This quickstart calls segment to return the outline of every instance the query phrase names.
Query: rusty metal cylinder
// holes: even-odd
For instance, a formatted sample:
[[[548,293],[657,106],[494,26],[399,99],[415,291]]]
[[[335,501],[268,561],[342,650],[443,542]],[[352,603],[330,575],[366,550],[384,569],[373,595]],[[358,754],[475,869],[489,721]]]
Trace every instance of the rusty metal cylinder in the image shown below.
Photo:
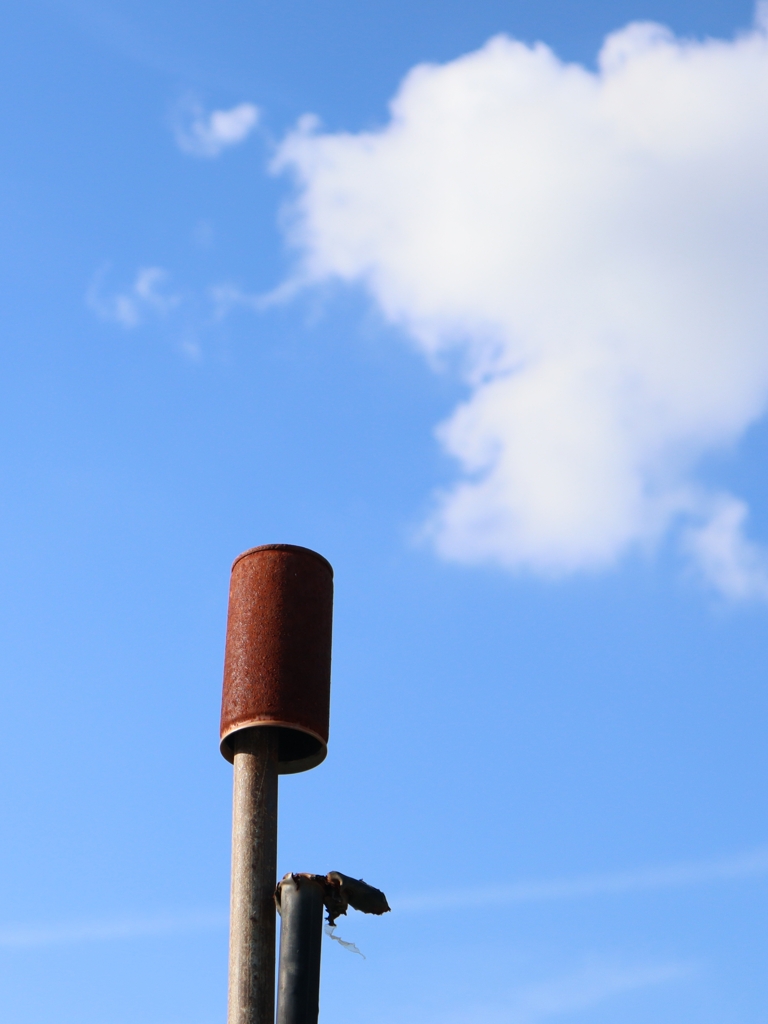
[[[243,730],[268,726],[278,730],[278,773],[286,774],[304,771],[318,765],[326,757],[329,725],[333,576],[331,565],[320,555],[310,549],[286,544],[270,544],[248,550],[233,563],[230,588],[221,723],[221,753],[231,762],[234,758],[233,735]]]

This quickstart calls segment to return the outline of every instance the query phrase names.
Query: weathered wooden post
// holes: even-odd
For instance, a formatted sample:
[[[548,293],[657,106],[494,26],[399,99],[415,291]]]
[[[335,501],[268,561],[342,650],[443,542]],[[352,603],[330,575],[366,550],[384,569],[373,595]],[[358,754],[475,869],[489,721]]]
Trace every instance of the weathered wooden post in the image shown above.
[[[221,725],[221,752],[234,766],[228,1024],[273,1024],[275,979],[275,904],[277,833],[278,775],[304,771],[316,766],[326,757],[329,720],[333,579],[332,566],[316,552],[292,545],[275,544],[254,548],[239,556],[233,564],[229,600]]]

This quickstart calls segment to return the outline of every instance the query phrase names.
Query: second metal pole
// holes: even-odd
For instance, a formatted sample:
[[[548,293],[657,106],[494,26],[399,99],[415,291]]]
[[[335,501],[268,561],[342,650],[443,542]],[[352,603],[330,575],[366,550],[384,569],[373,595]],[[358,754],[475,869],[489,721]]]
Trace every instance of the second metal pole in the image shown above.
[[[322,878],[302,874],[285,876],[280,886],[281,924],[277,1024],[317,1024],[319,1011],[320,970],[323,916],[325,891]]]
[[[234,755],[232,862],[229,973],[228,1024],[274,1024],[275,957],[275,917],[274,894],[276,878],[278,770],[278,736],[276,728],[257,727],[233,735]]]

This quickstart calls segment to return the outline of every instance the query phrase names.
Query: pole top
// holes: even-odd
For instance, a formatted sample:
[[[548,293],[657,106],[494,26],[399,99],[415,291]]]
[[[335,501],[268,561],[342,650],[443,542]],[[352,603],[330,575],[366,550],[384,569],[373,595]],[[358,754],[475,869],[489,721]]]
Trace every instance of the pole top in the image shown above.
[[[232,566],[232,572],[240,560],[251,556],[260,552],[269,551],[276,551],[291,552],[299,554],[303,554],[318,559],[321,564],[325,566],[333,579],[333,569],[329,561],[323,556],[314,550],[301,546],[282,543],[272,543],[254,547],[243,552],[234,559]]]
[[[233,762],[232,734],[241,730],[268,726],[279,730],[278,772],[285,775],[313,768],[326,757],[329,725],[333,574],[330,562],[313,550],[290,544],[265,544],[242,553],[233,562],[230,585],[220,738],[223,757]]]

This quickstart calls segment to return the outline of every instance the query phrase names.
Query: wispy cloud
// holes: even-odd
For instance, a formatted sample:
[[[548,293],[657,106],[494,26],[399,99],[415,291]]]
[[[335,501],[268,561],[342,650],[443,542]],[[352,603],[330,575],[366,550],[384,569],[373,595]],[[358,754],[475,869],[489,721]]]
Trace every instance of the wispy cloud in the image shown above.
[[[167,290],[168,272],[160,267],[154,266],[139,268],[132,284],[126,289],[111,292],[106,289],[106,277],[110,268],[106,266],[95,274],[86,293],[87,305],[102,319],[113,321],[128,330],[138,326],[151,316],[163,317],[181,304],[182,296]]]
[[[724,493],[712,502],[712,514],[702,525],[688,527],[684,535],[684,543],[694,557],[693,561],[707,579],[713,582],[723,595],[736,601],[754,597],[768,599],[768,551],[747,538],[744,527],[750,510],[743,501]]]
[[[174,131],[176,142],[181,150],[190,155],[203,158],[215,158],[225,149],[243,142],[255,128],[260,118],[260,111],[254,104],[245,102],[226,110],[213,110],[208,114],[197,101],[188,99],[182,102],[177,109],[174,119]]]
[[[31,925],[8,925],[0,927],[0,948],[21,948],[123,939],[130,939],[181,932],[187,932],[226,927],[228,920],[227,912],[219,910],[213,911],[208,910],[140,916],[131,916]]]
[[[579,899],[604,895],[618,895],[636,892],[676,888],[753,877],[768,874],[768,846],[719,861],[688,862],[624,872],[587,875],[574,878],[487,885],[482,888],[468,888],[407,895],[390,900],[394,909],[403,912],[434,911],[476,907],[501,903],[521,903]]]
[[[265,308],[261,296],[244,291],[236,285],[226,283],[210,286],[207,293],[213,305],[214,311],[214,320],[222,320],[235,309],[242,308],[258,312]]]
[[[574,969],[548,975],[540,969],[535,972],[541,976],[536,981],[512,985],[499,996],[481,1004],[457,1006],[455,1000],[441,1009],[437,1015],[425,1015],[422,1006],[418,1016],[408,1016],[403,1024],[418,1020],[423,1024],[468,1024],[536,1024],[541,1021],[577,1014],[631,993],[690,977],[695,972],[695,964],[675,962],[654,962],[629,963],[590,956]]]
[[[571,972],[515,988],[506,995],[503,1006],[491,1005],[450,1016],[444,1024],[530,1024],[587,1010],[622,995],[679,980],[691,974],[693,969],[691,965],[676,963],[622,965],[600,962],[590,962]]]
[[[232,283],[225,282],[198,289],[186,285],[171,287],[171,273],[159,266],[140,267],[129,285],[118,288],[110,287],[107,281],[111,266],[105,265],[94,274],[86,291],[86,304],[99,318],[129,330],[164,321],[171,330],[177,347],[188,359],[199,360],[203,353],[201,338],[238,308],[259,312],[290,297],[297,288],[291,284],[263,294],[249,292]],[[200,232],[203,242],[211,232],[210,225],[203,221]]]
[[[214,307],[214,320],[222,320],[237,308],[260,312],[288,301],[302,288],[302,282],[295,280],[290,280],[276,288],[264,293],[252,293],[244,291],[236,285],[229,283],[222,283],[208,287],[207,294]]]
[[[513,995],[511,1012],[507,1019],[522,1024],[587,1009],[622,994],[676,980],[691,973],[690,966],[675,963],[624,967],[596,964],[588,965],[573,973],[522,988]]]
[[[398,912],[412,913],[482,907],[493,904],[567,900],[682,887],[768,875],[768,846],[725,859],[713,861],[687,862],[632,871],[589,875],[572,878],[525,882],[406,895],[391,899],[393,909]],[[121,939],[225,927],[229,918],[225,909],[191,911],[140,916],[132,915],[54,923],[6,925],[0,927],[0,948],[17,948]]]

